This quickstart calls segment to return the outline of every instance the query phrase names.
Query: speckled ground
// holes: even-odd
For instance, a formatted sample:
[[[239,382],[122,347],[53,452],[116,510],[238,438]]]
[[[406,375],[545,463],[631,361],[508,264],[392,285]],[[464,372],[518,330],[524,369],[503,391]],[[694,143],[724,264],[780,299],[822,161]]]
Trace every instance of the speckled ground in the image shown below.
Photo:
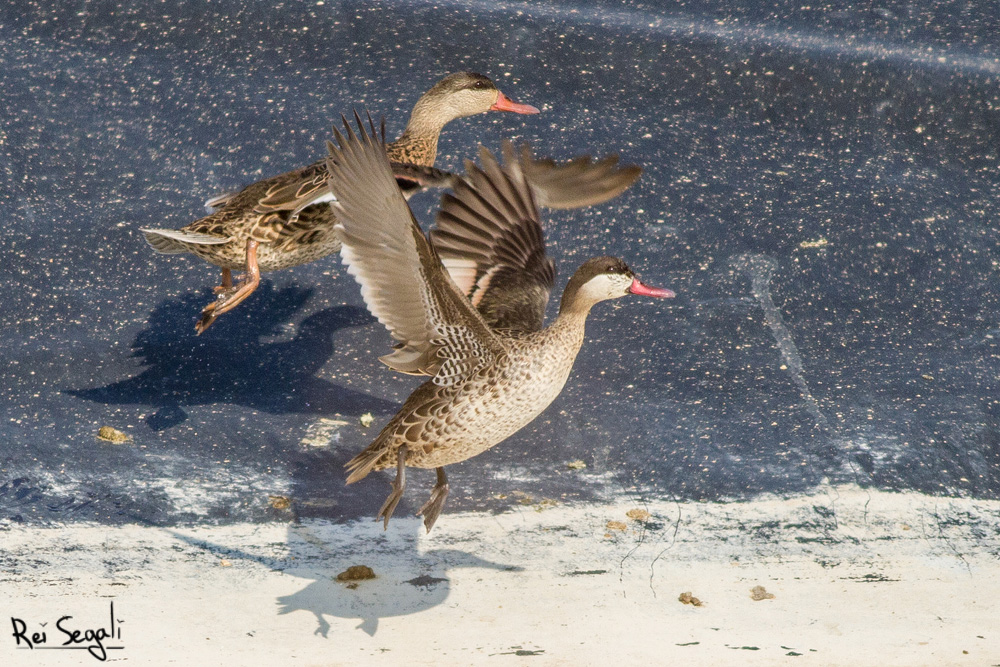
[[[317,158],[333,120],[356,106],[387,114],[390,133],[399,130],[414,99],[444,72],[475,68],[492,76],[510,97],[540,106],[540,116],[489,114],[455,122],[443,135],[439,166],[457,169],[479,142],[495,149],[503,137],[526,139],[552,157],[614,152],[646,169],[636,188],[602,207],[550,216],[549,241],[562,281],[589,255],[620,254],[649,281],[678,291],[671,303],[632,300],[597,309],[588,324],[589,338],[563,396],[536,423],[492,452],[456,470],[455,508],[477,509],[516,475],[526,493],[591,500],[605,491],[564,474],[563,463],[578,458],[619,485],[682,499],[727,499],[809,491],[822,481],[992,499],[1000,495],[998,322],[1000,318],[997,86],[1000,27],[991,12],[960,12],[952,2],[933,2],[926,11],[895,2],[871,10],[848,3],[820,8],[785,2],[564,4],[379,2],[183,3],[117,5],[86,1],[29,3],[2,10],[0,76],[8,117],[0,133],[0,200],[5,208],[0,308],[5,348],[0,368],[0,511],[21,522],[171,523],[207,515],[214,521],[267,521],[267,494],[288,492],[313,505],[308,515],[339,521],[368,515],[375,495],[343,488],[340,467],[372,437],[357,421],[368,412],[382,425],[415,384],[389,373],[375,360],[389,344],[335,259],[271,275],[253,297],[198,338],[192,326],[219,276],[195,258],[153,255],[137,231],[144,226],[180,226],[201,215],[206,198]],[[337,450],[296,447],[320,418],[345,420]],[[94,439],[102,425],[132,434],[131,446],[111,447]],[[425,194],[414,205],[426,222],[436,197]]]

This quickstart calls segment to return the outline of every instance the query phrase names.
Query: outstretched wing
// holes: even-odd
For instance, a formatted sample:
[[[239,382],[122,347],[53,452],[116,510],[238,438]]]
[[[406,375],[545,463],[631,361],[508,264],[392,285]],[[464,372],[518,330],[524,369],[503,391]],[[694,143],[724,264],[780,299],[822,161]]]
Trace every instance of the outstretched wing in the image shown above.
[[[613,155],[595,161],[587,154],[564,163],[534,158],[530,145],[525,142],[517,152],[508,140],[502,145],[503,167],[486,149],[481,149],[482,170],[468,163],[465,178],[453,184],[453,193],[443,197],[436,228],[431,234],[431,241],[454,280],[493,328],[527,332],[539,330],[543,326],[544,312],[554,281],[554,264],[545,255],[544,240],[540,225],[539,207],[570,209],[602,203],[622,193],[638,179],[642,169],[636,165],[618,166],[618,157]]]
[[[432,376],[436,384],[447,386],[461,382],[482,368],[492,364],[505,351],[500,341],[445,272],[437,255],[424,236],[396,183],[385,149],[384,139],[379,138],[369,117],[370,135],[365,129],[359,117],[355,114],[358,130],[356,134],[345,119],[346,137],[334,129],[337,145],[328,142],[327,172],[338,221],[336,228],[342,244],[341,257],[361,287],[361,293],[370,311],[390,332],[400,344],[396,351],[381,358],[383,362],[398,371]]]
[[[502,167],[489,150],[480,148],[481,168],[467,160],[465,178],[455,183],[452,193],[444,195],[435,228],[430,234],[431,242],[452,278],[492,328],[521,332],[537,331],[542,328],[545,310],[555,278],[555,265],[546,255],[538,208],[532,190],[517,163],[508,158]]]
[[[528,143],[521,144],[519,156],[515,156],[514,148],[508,140],[502,145],[505,164],[519,166],[530,184],[539,206],[556,209],[568,209],[585,207],[602,203],[619,195],[631,186],[641,175],[642,169],[635,165],[618,166],[619,158],[614,154],[595,161],[588,155],[577,156],[568,162],[560,164],[550,159],[535,159]]]

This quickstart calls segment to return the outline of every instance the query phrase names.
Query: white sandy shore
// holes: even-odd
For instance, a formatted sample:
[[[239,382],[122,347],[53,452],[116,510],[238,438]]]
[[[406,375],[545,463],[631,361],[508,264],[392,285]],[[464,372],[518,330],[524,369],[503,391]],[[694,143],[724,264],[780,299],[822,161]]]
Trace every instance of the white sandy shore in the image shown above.
[[[526,505],[503,515],[444,514],[431,535],[425,535],[417,519],[395,518],[386,533],[374,522],[237,525],[175,529],[78,525],[56,528],[6,526],[0,537],[2,559],[0,665],[71,665],[97,662],[85,651],[17,649],[10,617],[21,619],[29,633],[45,630],[49,647],[66,641],[55,622],[65,614],[64,628],[107,628],[111,600],[121,637],[108,659],[139,665],[456,665],[479,664],[518,665],[688,664],[711,665],[1000,665],[1000,502],[947,499],[835,487],[806,496],[741,503],[645,503],[627,499],[610,504],[545,507]],[[334,578],[351,565],[369,565],[378,577],[350,587]],[[750,589],[762,585],[773,598],[753,600]],[[705,603],[698,607],[677,600],[686,591]],[[627,517],[630,509],[650,512],[646,521]]]

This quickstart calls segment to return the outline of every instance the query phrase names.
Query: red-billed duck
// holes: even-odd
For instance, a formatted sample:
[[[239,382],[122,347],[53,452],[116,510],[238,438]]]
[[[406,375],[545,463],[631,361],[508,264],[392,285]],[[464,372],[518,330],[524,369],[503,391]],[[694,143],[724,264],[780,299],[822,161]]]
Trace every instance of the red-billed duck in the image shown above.
[[[198,334],[204,332],[218,316],[236,307],[258,287],[261,272],[278,270],[317,260],[338,250],[340,246],[333,231],[334,216],[325,201],[329,193],[324,159],[303,168],[253,183],[239,192],[223,195],[208,202],[216,211],[180,229],[141,229],[148,243],[158,252],[168,254],[191,253],[222,269],[222,282],[215,290],[218,299],[205,307],[196,328]],[[507,111],[522,114],[535,114],[539,112],[535,107],[514,102],[500,92],[488,77],[472,72],[461,72],[447,76],[438,82],[418,100],[402,135],[386,147],[395,177],[407,196],[429,186],[441,187],[450,184],[450,174],[433,168],[440,132],[451,120],[488,111]],[[234,285],[232,271],[245,271],[244,277]]]
[[[396,350],[380,359],[393,370],[432,378],[415,390],[374,441],[348,463],[348,483],[357,482],[375,470],[396,467],[392,491],[377,515],[387,526],[406,485],[406,467],[435,468],[438,477],[429,500],[418,510],[429,532],[439,515],[449,491],[444,466],[466,460],[503,441],[537,417],[561,392],[584,338],[584,323],[594,304],[630,294],[673,298],[673,291],[644,285],[621,259],[603,256],[586,261],[566,284],[557,318],[543,329],[544,312],[555,277],[554,263],[546,256],[536,197],[518,159],[501,164],[489,151],[481,150],[482,168],[467,162],[465,177],[454,184],[454,192],[445,195],[430,239],[422,232],[394,178],[386,144],[357,119],[357,133],[345,121],[346,136],[335,130],[337,145],[329,143],[328,172],[344,264],[359,283],[366,306],[397,340]]]

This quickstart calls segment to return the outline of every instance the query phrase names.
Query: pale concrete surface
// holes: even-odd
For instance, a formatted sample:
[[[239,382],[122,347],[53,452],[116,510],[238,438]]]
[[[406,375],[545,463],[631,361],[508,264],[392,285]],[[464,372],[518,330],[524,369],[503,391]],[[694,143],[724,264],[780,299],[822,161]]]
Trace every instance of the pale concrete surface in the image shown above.
[[[63,615],[67,629],[108,628],[109,605],[113,600],[121,650],[108,650],[108,660],[141,665],[479,665],[699,664],[704,665],[1000,665],[997,601],[1000,597],[1000,502],[885,493],[842,486],[821,488],[811,495],[736,503],[648,503],[627,496],[611,503],[562,506],[525,498],[517,510],[501,514],[444,514],[432,534],[425,536],[417,519],[396,518],[385,533],[375,522],[194,526],[182,529],[90,524],[56,528],[6,526],[2,534],[2,620],[7,629],[0,638],[3,665],[69,665],[95,662],[86,652],[16,649],[10,617],[23,620],[27,635],[47,629],[48,646],[66,641],[54,624]],[[334,579],[351,565],[370,565],[377,577],[351,587]],[[678,601],[687,591],[704,603],[698,607]],[[774,598],[751,599],[754,586],[761,586]]]

